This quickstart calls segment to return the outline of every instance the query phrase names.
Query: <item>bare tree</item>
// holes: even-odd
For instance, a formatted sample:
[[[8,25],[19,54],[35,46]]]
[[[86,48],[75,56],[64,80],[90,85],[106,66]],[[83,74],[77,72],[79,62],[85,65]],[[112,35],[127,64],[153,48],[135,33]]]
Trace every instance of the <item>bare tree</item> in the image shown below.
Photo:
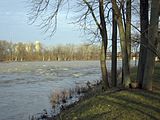
[[[114,10],[112,10],[112,71],[111,69],[112,76],[111,74],[112,78],[112,83],[115,88],[117,84],[117,24],[115,16]]]
[[[131,54],[131,0],[126,0],[126,33],[125,31],[126,35],[127,49],[128,53],[129,61],[130,64]]]
[[[102,46],[101,44],[100,61],[101,65],[102,77],[104,84],[103,83],[105,91],[109,86],[106,63],[106,56],[107,50],[108,38],[106,24],[105,11],[106,5],[106,1],[102,0],[81,0],[83,1],[79,1],[78,4],[84,6],[83,10],[84,9],[86,9],[85,14],[84,12],[82,16],[80,16],[78,21],[79,23],[84,20],[85,22],[87,16],[91,16],[93,19],[93,21],[90,21],[91,25],[94,21],[95,22],[97,33],[92,31],[93,35],[97,36],[99,33],[102,40],[101,39]],[[56,30],[57,24],[57,16],[60,9],[63,4],[68,0],[53,0],[55,1],[47,0],[32,0],[30,1],[32,8],[31,6],[30,19],[31,23],[33,23],[39,18],[43,19],[42,20],[42,23],[40,24],[41,28],[45,30],[45,32],[46,32],[50,30],[52,36],[55,30]],[[49,11],[49,13],[45,12],[48,11]]]
[[[107,71],[106,62],[106,57],[108,42],[108,38],[106,24],[104,10],[104,2],[103,0],[99,0],[99,6],[100,22],[100,33],[102,38],[101,53],[100,58],[101,68],[102,74],[102,78],[106,87],[105,89],[107,89],[109,86]]]
[[[149,48],[153,47],[157,48],[158,32],[158,27],[159,17],[160,1],[158,0],[152,0],[151,3],[151,11],[150,22],[148,32],[149,30],[148,34],[149,33],[148,37],[149,37],[148,41],[147,46],[151,47]],[[151,50],[147,49],[147,54],[145,67],[144,74],[143,84],[142,86],[143,88],[148,90],[152,90],[152,76],[154,72],[155,59],[155,55]],[[150,46],[151,45],[153,46]]]
[[[114,9],[117,22],[119,30],[120,37],[120,41],[122,53],[122,61],[123,77],[123,83],[125,87],[129,87],[131,81],[130,78],[130,74],[129,70],[130,72],[129,65],[129,59],[128,52],[129,54],[128,49],[128,44],[127,44],[128,42],[126,38],[125,24],[123,24],[123,17],[122,15],[123,11],[121,14],[121,5],[120,8],[118,6],[116,0],[111,0],[113,9]],[[122,0],[121,2],[123,2]]]
[[[56,31],[57,25],[57,20],[58,14],[60,9],[67,0],[29,0],[29,5],[28,5],[30,9],[29,14],[29,23],[32,24],[39,20],[40,22],[40,24],[38,24],[41,29],[44,30],[45,33],[48,32],[50,33],[49,37],[53,36],[54,32]]]
[[[145,67],[146,61],[147,50],[145,46],[147,45],[148,41],[148,30],[149,18],[148,14],[149,6],[148,0],[140,0],[140,16],[141,32],[141,41],[140,46],[139,59],[138,68],[137,75],[137,79],[139,83],[139,87],[141,88],[143,83],[143,79]]]
[[[79,18],[77,22],[81,22],[80,23],[83,21],[86,29],[87,17],[90,16],[91,16],[93,20],[93,22],[91,21],[88,22],[92,24],[94,22],[98,31],[96,34],[96,32],[92,32],[96,37],[98,36],[99,38],[98,34],[100,34],[101,41],[100,60],[101,68],[102,78],[104,90],[107,90],[105,89],[109,88],[108,75],[106,63],[106,57],[107,51],[108,39],[106,23],[105,14],[105,1],[103,0],[83,0],[83,2],[78,3],[85,8],[87,8],[85,12],[83,13],[82,14]]]

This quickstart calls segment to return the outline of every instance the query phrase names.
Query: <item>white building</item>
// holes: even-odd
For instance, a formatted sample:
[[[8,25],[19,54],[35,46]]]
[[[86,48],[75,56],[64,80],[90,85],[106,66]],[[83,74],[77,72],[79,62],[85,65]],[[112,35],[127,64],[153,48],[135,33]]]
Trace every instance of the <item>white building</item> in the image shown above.
[[[38,41],[36,41],[35,44],[35,50],[36,52],[40,52],[41,51],[41,47],[42,47],[40,42]]]

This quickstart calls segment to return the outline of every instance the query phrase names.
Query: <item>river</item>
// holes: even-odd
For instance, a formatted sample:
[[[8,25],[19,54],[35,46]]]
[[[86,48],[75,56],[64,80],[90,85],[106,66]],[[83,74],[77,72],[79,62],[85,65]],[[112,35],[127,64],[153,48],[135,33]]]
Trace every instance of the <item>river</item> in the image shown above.
[[[0,116],[0,120],[28,120],[30,115],[33,115],[43,110],[44,109],[50,110],[51,108],[50,102],[49,98],[52,92],[59,90],[70,89],[68,88],[73,88],[78,84],[86,84],[87,82],[88,81],[93,82],[100,79],[101,78],[99,61],[71,61],[67,62],[16,62],[4,63],[0,63]],[[108,69],[110,69],[110,62],[108,62]],[[120,60],[118,66],[120,67]]]

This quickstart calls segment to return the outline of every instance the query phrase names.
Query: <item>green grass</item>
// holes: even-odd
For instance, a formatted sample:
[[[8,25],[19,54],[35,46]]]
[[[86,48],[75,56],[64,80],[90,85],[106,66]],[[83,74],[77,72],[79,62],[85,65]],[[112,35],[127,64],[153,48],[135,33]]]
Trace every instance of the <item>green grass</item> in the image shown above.
[[[88,97],[88,98],[81,101],[72,107],[62,112],[59,116],[58,120],[114,120],[160,120],[160,64],[157,64],[155,70],[153,85],[153,91],[151,92],[146,91],[137,89],[123,90],[115,92],[104,92],[93,95]],[[136,68],[134,68],[131,75],[134,80],[136,73]]]

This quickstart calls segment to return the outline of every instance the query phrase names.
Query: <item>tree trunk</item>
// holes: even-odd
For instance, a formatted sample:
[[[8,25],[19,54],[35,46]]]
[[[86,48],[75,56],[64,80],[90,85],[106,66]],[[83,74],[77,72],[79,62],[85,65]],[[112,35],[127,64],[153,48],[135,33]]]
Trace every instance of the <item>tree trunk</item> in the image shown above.
[[[112,79],[111,77],[112,81],[112,84],[115,88],[117,84],[117,24],[114,13],[114,10],[112,10],[112,21],[113,19],[112,24],[112,62],[111,75]]]
[[[131,56],[131,0],[127,0],[126,3],[126,34],[127,48],[128,52],[129,62],[130,64]]]
[[[108,77],[107,69],[106,64],[106,56],[104,46],[104,42],[102,41],[101,49],[100,58],[101,72],[102,76],[103,88],[105,90],[107,90],[109,88]]]
[[[94,13],[94,11],[92,7],[93,6],[89,4],[91,3],[86,0],[83,0],[83,1],[87,6],[90,11],[93,18],[100,32],[102,38],[102,42],[100,56],[101,72],[102,74],[103,87],[105,91],[108,87],[109,88],[108,76],[106,64],[106,56],[107,50],[108,38],[106,24],[104,13],[104,0],[98,0],[99,8],[100,24],[97,19],[97,18]]]
[[[101,22],[100,25],[101,23],[100,27],[101,25],[100,31],[101,37],[102,35],[102,39],[101,54],[100,61],[101,65],[102,77],[102,79],[104,83],[103,86],[104,84],[104,89],[105,91],[108,87],[109,88],[108,76],[106,64],[106,59],[107,47],[108,37],[107,32],[105,19],[104,12],[104,8],[103,4],[104,6],[104,2],[103,0],[99,0],[99,6],[100,22]]]
[[[154,48],[158,47],[156,45],[156,40],[158,37],[158,29],[159,15],[159,11],[160,7],[159,5],[160,1],[158,0],[152,0],[151,5],[151,15],[150,19],[149,32],[149,37],[147,46],[150,47],[150,45],[153,45]],[[154,72],[155,58],[155,54],[149,49],[147,49],[147,57],[145,67],[144,75],[143,86],[142,84],[143,89],[150,90],[152,90],[152,76]]]
[[[142,85],[144,78],[143,80],[144,74],[144,68],[145,70],[146,57],[147,51],[146,46],[148,41],[147,37],[148,39],[147,35],[148,37],[148,26],[149,22],[148,13],[148,0],[140,0],[140,16],[141,32],[141,38],[140,47],[139,58],[138,69],[137,74],[137,78],[139,85],[140,89],[142,86]]]
[[[119,30],[120,36],[120,40],[122,55],[122,61],[123,77],[123,84],[127,89],[129,86],[131,81],[130,79],[129,66],[128,51],[127,47],[127,43],[125,35],[125,31],[122,20],[122,15],[116,3],[116,0],[112,0],[112,5],[115,12],[116,17]]]

